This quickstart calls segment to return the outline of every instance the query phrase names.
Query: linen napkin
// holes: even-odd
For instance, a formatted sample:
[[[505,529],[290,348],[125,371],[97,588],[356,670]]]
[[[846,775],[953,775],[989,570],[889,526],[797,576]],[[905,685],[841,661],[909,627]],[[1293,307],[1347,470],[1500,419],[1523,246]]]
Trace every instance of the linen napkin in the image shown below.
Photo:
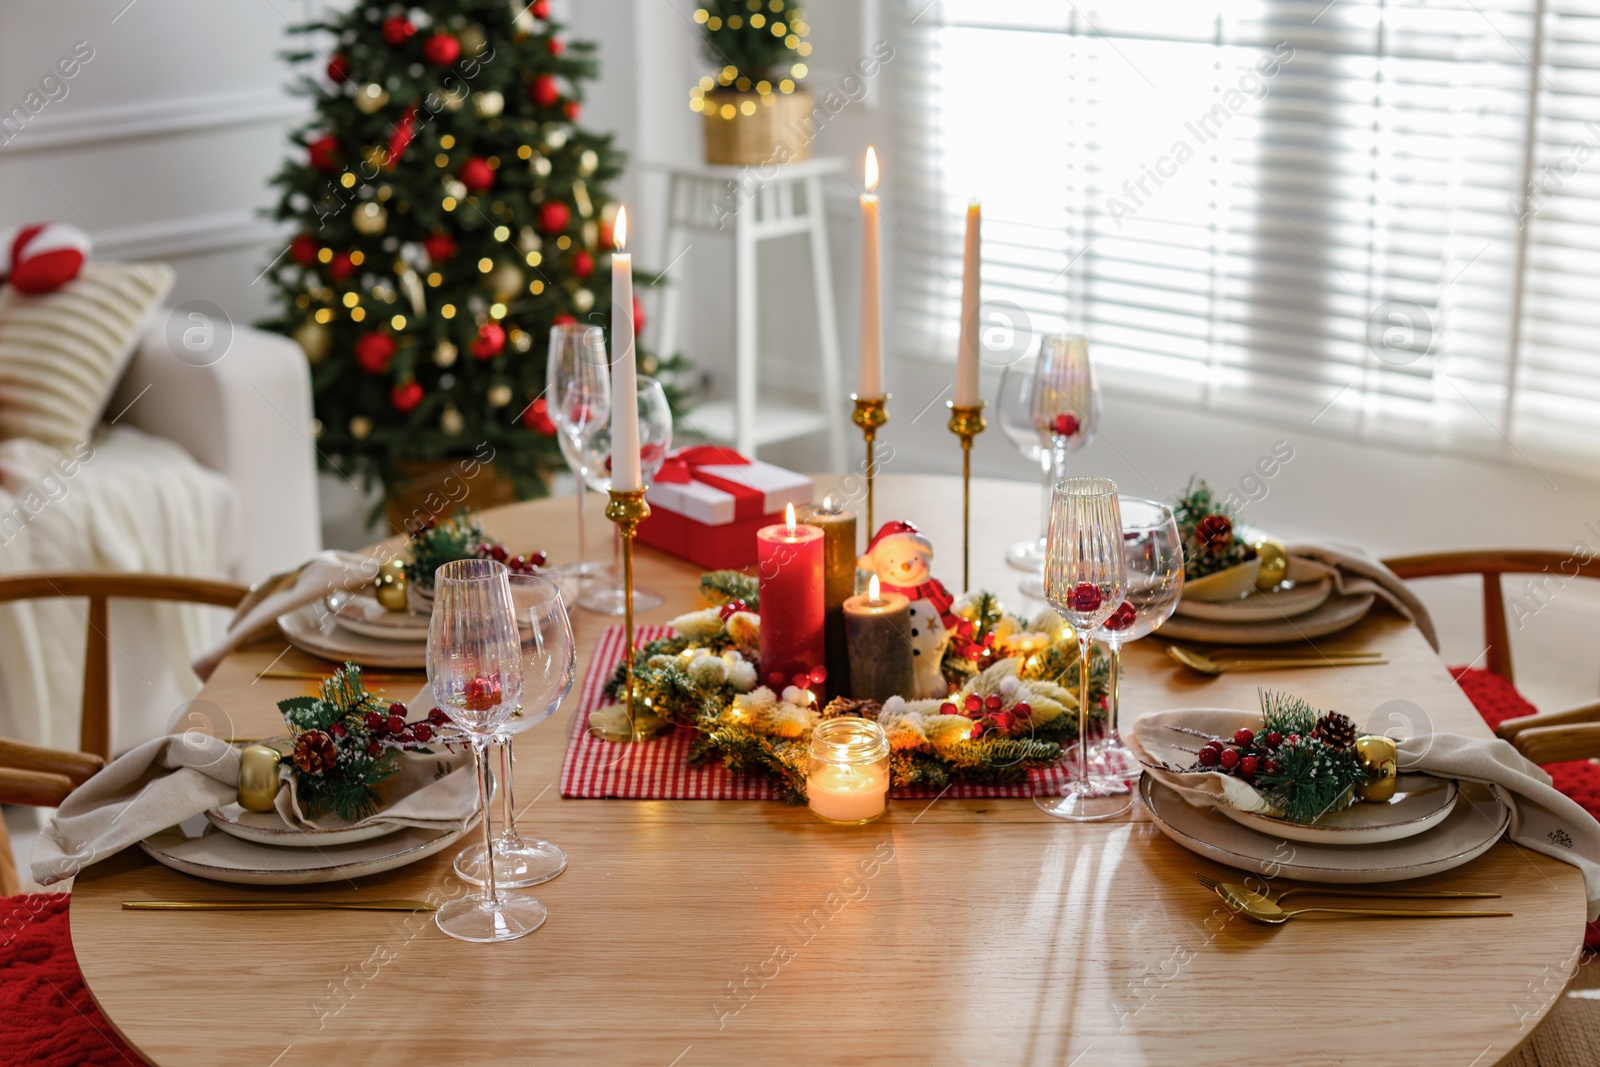
[[[1506,835],[1517,844],[1578,867],[1584,878],[1590,922],[1600,917],[1600,823],[1577,803],[1554,789],[1549,775],[1501,739],[1444,733],[1427,733],[1397,742],[1399,770],[1487,785],[1511,813]],[[1127,741],[1146,771],[1198,808],[1226,804],[1240,811],[1268,811],[1253,788],[1233,776],[1213,772],[1191,773],[1180,770],[1193,764],[1193,752],[1204,744],[1204,737],[1228,736],[1241,726],[1255,727],[1260,721],[1257,713],[1213,708],[1150,713],[1137,719]]]
[[[1306,580],[1314,580],[1325,575],[1332,578],[1335,591],[1341,594],[1375,594],[1400,614],[1413,622],[1436,651],[1439,647],[1437,634],[1427,609],[1398,576],[1375,557],[1361,549],[1350,546],[1304,543],[1287,546],[1286,551],[1292,560],[1299,561],[1308,574]]]
[[[382,559],[345,551],[323,550],[297,570],[276,575],[255,586],[238,607],[221,642],[213,649],[193,662],[192,667],[201,680],[208,679],[225,656],[243,643],[274,629],[278,617],[339,591],[356,592],[369,587],[376,578]]]
[[[236,800],[240,761],[239,750],[227,741],[195,732],[156,738],[129,751],[96,774],[66,798],[36,842],[31,867],[34,879],[44,886],[58,882],[152,834]],[[469,753],[402,753],[402,769],[378,787],[392,801],[379,813],[360,823],[439,829],[467,828],[477,813],[476,778]],[[278,793],[278,811],[290,825],[319,826],[300,813],[288,787]]]

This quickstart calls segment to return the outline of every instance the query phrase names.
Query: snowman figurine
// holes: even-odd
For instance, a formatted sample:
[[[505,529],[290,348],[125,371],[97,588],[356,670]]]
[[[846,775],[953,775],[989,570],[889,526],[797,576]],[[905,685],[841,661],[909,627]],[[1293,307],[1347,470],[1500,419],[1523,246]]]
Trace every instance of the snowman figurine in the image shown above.
[[[946,644],[959,621],[951,611],[953,598],[944,585],[931,575],[932,544],[913,524],[903,521],[891,521],[883,525],[871,539],[867,552],[858,559],[857,566],[878,576],[882,590],[901,594],[909,598],[914,693],[904,694],[908,698],[920,699],[946,696],[949,690],[940,668]]]

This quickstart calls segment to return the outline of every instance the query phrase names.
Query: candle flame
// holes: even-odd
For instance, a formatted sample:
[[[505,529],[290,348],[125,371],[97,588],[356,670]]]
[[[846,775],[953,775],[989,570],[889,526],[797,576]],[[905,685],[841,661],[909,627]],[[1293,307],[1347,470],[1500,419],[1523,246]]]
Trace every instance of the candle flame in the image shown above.
[[[833,498],[831,494],[827,494],[824,498],[823,505],[823,509],[830,512],[835,510],[836,506]]]
[[[627,218],[625,206],[619,206],[614,228],[614,246],[617,251],[625,251],[627,232]]]
[[[792,536],[796,533],[797,527],[795,510],[792,502],[786,505],[785,520],[787,533]]]
[[[875,604],[879,603],[881,599],[881,588],[879,576],[875,574],[870,577],[869,584],[868,598],[870,603]]]
[[[864,177],[864,184],[867,192],[875,192],[879,183],[879,167],[875,149],[869,145],[865,158]]]

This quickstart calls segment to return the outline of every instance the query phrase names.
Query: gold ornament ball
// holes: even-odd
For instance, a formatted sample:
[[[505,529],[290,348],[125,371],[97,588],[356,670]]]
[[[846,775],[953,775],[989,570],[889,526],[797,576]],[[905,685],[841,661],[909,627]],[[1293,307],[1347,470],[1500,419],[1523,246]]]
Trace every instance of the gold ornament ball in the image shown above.
[[[465,27],[457,33],[457,39],[460,43],[463,56],[475,56],[483,50],[487,43],[486,33],[481,26],[473,24]]]
[[[387,221],[387,211],[382,205],[374,201],[367,201],[358,206],[354,212],[353,223],[357,232],[370,236],[380,234],[385,230]]]
[[[408,578],[403,560],[398,559],[389,559],[381,565],[375,583],[375,597],[386,610],[392,612],[403,612],[408,610]]]
[[[504,98],[500,92],[493,90],[487,90],[476,93],[473,97],[474,109],[479,118],[492,118],[500,115],[504,107]]]
[[[453,407],[447,407],[440,416],[440,427],[446,433],[452,435],[460,434],[464,429],[464,419],[458,410]]]
[[[1355,744],[1355,750],[1369,776],[1366,783],[1357,785],[1356,790],[1361,798],[1368,801],[1381,802],[1391,800],[1396,790],[1398,770],[1396,740],[1382,735],[1366,735],[1358,738]]]
[[[356,97],[356,104],[359,110],[366,114],[374,114],[389,102],[389,94],[382,86],[376,83],[367,83],[358,90]]]
[[[349,430],[352,436],[359,440],[367,438],[371,434],[372,424],[370,418],[358,415],[350,419]]]
[[[456,362],[458,355],[458,347],[450,341],[444,340],[438,343],[433,354],[433,360],[438,367],[448,368]]]
[[[1264,538],[1252,543],[1261,562],[1255,584],[1261,591],[1272,591],[1287,577],[1289,558],[1284,544],[1276,539]]]
[[[524,283],[524,273],[513,263],[503,262],[494,268],[486,277],[485,282],[500,302],[509,302],[520,293]]]
[[[488,404],[492,407],[499,408],[508,405],[513,397],[511,387],[503,383],[499,383],[490,387],[487,393]]]
[[[308,319],[293,330],[292,336],[305,353],[308,362],[314,365],[320,364],[327,354],[331,346],[331,334],[326,326]]]
[[[244,748],[240,755],[240,765],[237,793],[238,803],[247,810],[255,812],[269,812],[275,810],[275,799],[281,783],[279,772],[282,755],[277,749],[264,745],[256,744]]]

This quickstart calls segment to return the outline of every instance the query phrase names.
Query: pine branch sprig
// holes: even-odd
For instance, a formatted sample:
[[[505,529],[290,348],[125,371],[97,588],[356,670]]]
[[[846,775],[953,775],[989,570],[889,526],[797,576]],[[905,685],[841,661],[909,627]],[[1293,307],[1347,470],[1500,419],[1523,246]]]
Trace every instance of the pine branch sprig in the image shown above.
[[[760,594],[760,583],[757,577],[734,570],[717,570],[702,574],[699,584],[700,591],[709,603],[715,606],[741,601],[753,612],[759,612]]]

